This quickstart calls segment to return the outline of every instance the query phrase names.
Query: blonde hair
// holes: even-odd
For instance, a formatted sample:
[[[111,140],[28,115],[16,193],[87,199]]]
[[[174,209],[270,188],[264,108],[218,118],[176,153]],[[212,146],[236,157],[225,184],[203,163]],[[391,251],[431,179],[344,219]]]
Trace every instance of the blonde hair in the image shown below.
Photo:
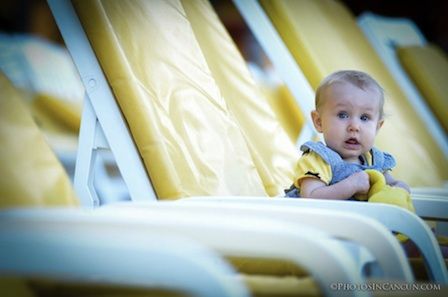
[[[379,115],[381,120],[384,116],[384,91],[377,81],[365,72],[353,70],[341,70],[333,73],[328,76],[321,82],[316,91],[315,100],[315,106],[316,110],[322,106],[323,102],[321,95],[322,91],[328,87],[335,83],[350,83],[355,86],[363,90],[369,89],[373,89],[379,93],[380,105]]]

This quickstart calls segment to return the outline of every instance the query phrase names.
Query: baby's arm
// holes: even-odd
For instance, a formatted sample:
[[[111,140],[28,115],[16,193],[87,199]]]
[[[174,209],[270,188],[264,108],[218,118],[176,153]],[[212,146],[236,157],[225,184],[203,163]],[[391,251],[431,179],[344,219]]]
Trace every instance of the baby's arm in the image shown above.
[[[335,184],[328,186],[322,181],[318,179],[314,178],[303,178],[300,182],[300,187],[301,197],[306,198],[333,199],[347,199],[353,196],[358,193],[361,194],[366,194],[370,187],[369,178],[368,174],[363,171],[356,173],[341,181]]]
[[[399,187],[404,189],[408,192],[410,193],[410,188],[405,182],[398,180],[395,179],[389,172],[385,172],[384,174],[386,181],[387,184],[393,187]]]

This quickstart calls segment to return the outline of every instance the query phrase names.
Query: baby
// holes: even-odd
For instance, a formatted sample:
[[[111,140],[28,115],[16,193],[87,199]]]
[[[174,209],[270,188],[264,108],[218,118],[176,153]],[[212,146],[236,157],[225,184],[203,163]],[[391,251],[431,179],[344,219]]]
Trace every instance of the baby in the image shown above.
[[[389,171],[395,166],[395,160],[390,154],[382,152],[374,147],[374,141],[377,134],[384,122],[384,92],[381,86],[369,75],[359,71],[346,70],[333,73],[324,79],[316,91],[315,109],[311,114],[314,126],[318,132],[322,133],[326,144],[319,142],[307,142],[300,147],[303,153],[297,164],[298,176],[290,189],[286,191],[286,197],[298,197],[332,199],[350,199],[357,195],[367,194],[370,188],[369,177],[363,170],[368,169],[375,169],[383,173],[388,185],[401,187],[409,191],[409,187],[403,182],[393,178]]]

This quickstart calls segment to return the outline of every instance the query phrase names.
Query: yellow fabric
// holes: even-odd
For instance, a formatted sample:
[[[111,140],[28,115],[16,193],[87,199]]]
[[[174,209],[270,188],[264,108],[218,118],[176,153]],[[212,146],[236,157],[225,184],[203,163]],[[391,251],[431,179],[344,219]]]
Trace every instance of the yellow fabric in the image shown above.
[[[176,0],[168,1],[74,1],[75,8],[124,115],[143,160],[159,199],[172,199],[196,195],[267,195],[242,133],[233,117],[214,80],[192,30],[181,2]]]
[[[21,101],[22,94],[2,75],[0,75],[0,190],[0,208],[11,207],[36,206],[63,206],[78,205],[78,201],[73,192],[70,181],[63,168],[50,148],[33,120],[25,103]]]
[[[266,97],[280,124],[283,127],[291,141],[294,143],[296,142],[303,127],[305,122],[305,118],[303,114],[293,96],[289,90],[285,85],[281,85],[274,88],[262,88]]]
[[[364,171],[369,175],[371,186],[368,193],[368,202],[381,203],[391,204],[408,210],[415,213],[415,209],[413,205],[412,200],[409,193],[405,190],[399,187],[394,187],[387,185],[385,179],[384,174],[376,170],[369,169]]]
[[[319,154],[313,151],[309,151],[311,152],[306,153],[298,160],[297,165],[297,170],[298,174],[295,180],[295,185],[298,189],[300,186],[300,181],[304,178],[315,178],[319,179],[328,185],[332,178],[332,173],[331,166],[322,159]]]
[[[384,174],[376,170],[364,170],[369,176],[371,186],[367,195],[369,203],[381,203],[394,205],[405,209],[415,213],[415,208],[414,208],[410,194],[405,190],[399,187],[394,187],[387,185],[385,179]],[[403,242],[409,239],[401,234],[396,235],[397,239]]]
[[[283,189],[290,185],[294,176],[294,163],[299,154],[281,126],[263,94],[257,89],[243,58],[208,1],[200,0],[182,0],[183,6],[202,51],[230,112],[235,118],[243,133],[252,156],[253,161],[262,180],[266,191],[269,195],[273,196],[283,193]]]
[[[386,120],[377,137],[376,144],[379,148],[390,153],[396,157],[397,166],[394,170],[394,177],[405,181],[412,186],[441,186],[448,177],[448,163],[439,147],[427,132],[425,126],[400,89],[368,41],[358,27],[355,18],[339,1],[327,0],[306,1],[308,0],[280,1],[261,0],[262,5],[311,84],[315,89],[325,76],[337,70],[344,69],[357,69],[371,74],[384,87],[386,94]]]
[[[225,259],[240,273],[251,275],[259,275],[282,276],[291,276],[302,277],[310,275],[306,270],[298,266],[294,263],[277,259],[253,258],[230,257]]]
[[[119,297],[147,297],[151,296],[164,297],[179,297],[187,295],[180,292],[154,289],[148,289],[130,288],[97,284],[79,284],[44,281],[31,281],[19,279],[7,278],[0,278],[0,290],[5,297],[23,297],[42,296],[49,297],[53,296],[57,297],[62,295],[67,296],[97,296],[110,297],[114,296]],[[322,296],[318,286],[311,277],[305,277],[299,278],[292,276],[276,277],[278,276],[256,275],[240,274],[234,277],[240,278],[248,287],[252,296],[265,297],[271,296],[275,297],[288,296]]]
[[[72,281],[68,282],[60,281],[56,281],[48,279],[33,278],[29,280],[25,280],[29,287],[40,297],[58,297],[62,296],[67,297],[76,297],[80,296],[85,297],[161,297],[186,297],[192,295],[188,295],[184,292],[159,288],[140,288],[137,286],[127,286],[103,283],[100,281],[80,282]]]
[[[313,151],[309,151],[300,158],[297,163],[297,171],[298,175],[294,183],[297,188],[299,188],[300,180],[304,178],[308,178],[310,177],[319,179],[328,185],[333,177],[331,167],[328,163],[324,161],[320,155]],[[367,160],[367,165],[372,166],[372,156],[369,151],[365,156],[366,162]]]
[[[21,279],[9,277],[2,276],[1,278],[0,276],[0,291],[4,297],[33,297],[37,295],[38,294],[34,294],[25,281]]]
[[[78,136],[80,125],[81,105],[77,103],[65,101],[63,99],[41,94],[37,94],[30,96],[30,100],[25,100],[33,118],[39,129],[44,135],[50,147],[55,151],[59,153],[76,155],[76,151],[78,146]]]
[[[43,121],[43,128],[51,131],[60,128],[57,126],[62,126],[62,129],[67,130],[68,133],[78,133],[79,131],[81,119],[81,106],[47,94],[37,94],[32,101],[32,105],[35,110],[38,110],[33,114],[37,115],[37,120]]]
[[[41,104],[40,100],[38,101],[33,99],[31,100],[27,100],[27,103],[30,110],[33,118],[36,123],[40,129],[42,131],[46,134],[71,135],[75,135],[71,129],[67,125],[63,124],[58,120],[52,116],[46,107],[45,104]]]
[[[304,296],[310,297],[313,296],[323,296],[317,284],[311,277],[299,278],[292,276],[276,277],[260,275],[241,275],[240,277],[250,289],[252,296],[257,297],[280,297],[295,296],[293,297]]]
[[[439,244],[441,245],[448,246],[448,236],[441,235],[437,235],[437,239]]]
[[[397,53],[402,65],[409,75],[420,92],[425,98],[428,104],[447,133],[448,131],[448,59],[444,51],[434,44],[429,44],[424,46],[411,46],[398,48]]]

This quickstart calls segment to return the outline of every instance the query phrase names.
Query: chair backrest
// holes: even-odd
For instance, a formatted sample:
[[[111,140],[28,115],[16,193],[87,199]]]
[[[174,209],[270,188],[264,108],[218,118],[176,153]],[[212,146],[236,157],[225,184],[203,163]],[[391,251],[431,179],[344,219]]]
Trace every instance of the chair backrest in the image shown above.
[[[264,8],[311,84],[315,88],[324,77],[334,71],[342,69],[356,69],[368,72],[382,85],[386,92],[386,121],[377,138],[376,145],[392,154],[396,157],[398,165],[394,171],[394,176],[404,180],[413,186],[423,185],[430,186],[440,186],[448,177],[448,171],[447,160],[437,143],[426,130],[425,126],[375,52],[358,27],[354,17],[340,2],[327,0],[318,1],[261,1]]]
[[[290,185],[294,177],[294,166],[299,156],[298,151],[288,137],[274,113],[265,96],[255,84],[242,56],[208,1],[200,1],[182,0],[185,11],[212,74],[221,92],[226,105],[236,120],[243,133],[258,172],[269,195],[277,195]]]
[[[444,110],[441,106],[434,107],[430,104],[437,104],[443,101],[443,95],[439,98],[433,96],[443,90],[434,92],[429,90],[436,90],[441,87],[436,82],[447,78],[443,73],[443,56],[432,50],[432,46],[428,44],[424,36],[415,23],[406,18],[398,18],[381,16],[368,12],[366,12],[358,17],[358,23],[364,34],[387,67],[413,107],[417,112],[427,129],[444,153],[446,158],[448,158],[448,137],[443,128],[443,121],[440,112]],[[407,54],[405,48],[415,46],[418,48],[427,48],[423,52],[412,50]],[[418,62],[422,58],[431,60]],[[435,63],[438,66],[433,69]],[[425,67],[431,70],[425,71]],[[430,61],[434,59],[438,61]],[[401,47],[404,51],[400,50]]]
[[[268,100],[278,120],[292,142],[297,143],[300,136],[305,127],[306,122],[304,113],[300,108],[290,90],[285,84],[271,85],[261,82],[257,82],[262,90],[264,95]]]
[[[445,138],[448,131],[448,84],[446,83],[448,78],[448,58],[446,54],[441,48],[434,44],[420,45],[398,47],[397,53],[403,67],[426,100],[427,103],[438,120],[444,128]]]
[[[207,2],[171,1],[100,2],[74,1],[74,6],[114,93],[147,169],[159,199],[171,199],[196,195],[248,195],[259,196],[279,194],[280,190],[289,184],[293,177],[293,168],[297,153],[264,99],[260,99],[247,70],[243,66],[242,59]],[[207,39],[210,27],[217,29],[213,33],[216,39]],[[216,55],[211,55],[209,49],[223,47]]]
[[[77,206],[78,202],[73,190],[69,179],[64,169],[50,148],[33,119],[30,112],[22,98],[27,95],[16,89],[6,77],[0,74],[0,140],[1,144],[0,149],[0,207],[47,206]]]
[[[23,209],[3,210],[0,215],[0,252],[2,256],[0,267],[0,289],[5,296],[36,296],[43,292],[47,295],[60,295],[66,292],[84,294],[124,295],[145,294],[149,296],[208,296],[216,294],[220,296],[248,296],[247,291],[240,281],[235,282],[227,277],[235,272],[220,256],[190,239],[164,234],[156,230],[135,231],[136,224],[126,225],[114,220],[115,216],[105,216],[106,221],[89,216],[91,213],[75,209],[79,204],[67,175],[37,126],[25,101],[29,94],[16,89],[4,74],[0,74],[0,208],[59,207],[55,209]],[[93,265],[72,265],[84,261]],[[129,255],[125,257],[118,257],[116,253]],[[125,228],[118,231],[117,224]],[[129,262],[135,263],[130,270]],[[110,228],[110,233],[103,228]],[[57,228],[50,231],[51,226]]]
[[[28,91],[36,95],[29,98],[36,121],[42,129],[51,133],[59,132],[77,134],[79,130],[84,89],[68,52],[65,47],[37,36],[25,34],[10,34],[0,33],[0,46],[1,50],[0,61],[0,69],[11,81],[17,87]]]

